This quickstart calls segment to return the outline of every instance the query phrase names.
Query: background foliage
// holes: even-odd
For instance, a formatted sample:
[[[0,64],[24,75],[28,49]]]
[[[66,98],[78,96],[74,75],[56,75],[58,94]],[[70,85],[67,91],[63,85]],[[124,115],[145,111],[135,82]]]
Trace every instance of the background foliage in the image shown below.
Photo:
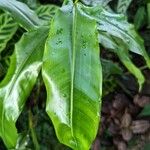
[[[20,132],[24,131],[20,136],[20,140],[18,143],[18,150],[25,147],[29,149],[33,149],[33,147],[39,148],[39,143],[42,150],[51,149],[68,149],[58,142],[55,136],[54,130],[52,125],[45,111],[45,106],[46,92],[42,81],[40,77],[38,81],[35,86],[23,111],[17,122],[17,127]],[[116,0],[108,2],[101,1],[102,4],[105,5],[107,9],[111,12],[112,11],[120,13],[123,13],[127,15],[129,21],[135,25],[136,29],[141,35],[144,39],[146,48],[150,53],[149,37],[150,37],[149,27],[150,29],[150,2],[145,0],[146,1],[137,0],[139,1],[118,1],[118,6]],[[2,80],[4,77],[10,64],[10,57],[12,53],[14,48],[14,44],[18,42],[18,41],[24,32],[24,29],[18,26],[14,20],[10,16],[10,15],[1,11],[0,14],[0,37],[1,35],[0,42],[0,60],[0,79]],[[102,54],[103,59],[102,61],[104,77],[104,86],[103,95],[107,95],[109,93],[114,91],[115,87],[120,86],[122,87],[122,85],[118,79],[119,76],[126,77],[122,72],[127,70],[120,63],[117,57],[111,51],[106,53],[106,48],[102,47],[103,50],[101,56]],[[25,3],[31,8],[36,11],[40,19],[42,19],[45,24],[48,24],[48,18],[51,18],[57,9],[57,7],[53,7],[54,4],[61,7],[62,1],[51,1],[23,0],[19,0]],[[150,115],[148,111],[150,106],[148,106],[143,110],[142,114]],[[97,3],[95,2],[83,0],[83,2],[89,5],[94,5]],[[0,149],[6,149],[1,140]],[[141,80],[142,76],[139,80],[139,76],[137,76],[139,83],[145,82]],[[127,68],[130,68],[125,62],[123,62]],[[131,53],[131,57],[134,58],[135,54]],[[139,67],[143,67],[143,63],[141,63],[139,66]],[[132,73],[136,76],[137,72],[136,71]],[[103,29],[102,24],[99,28]],[[44,6],[40,4],[49,4]],[[107,35],[103,34],[106,39]],[[107,61],[108,58],[112,60]],[[131,73],[133,70],[129,69]],[[122,57],[119,53],[118,56]],[[123,25],[126,22],[122,22]],[[140,71],[137,71],[139,75]],[[98,0],[97,4],[100,2]],[[48,5],[52,3],[53,5]],[[109,6],[106,4],[109,3]],[[126,11],[128,7],[128,11]],[[117,49],[117,47],[114,48]]]

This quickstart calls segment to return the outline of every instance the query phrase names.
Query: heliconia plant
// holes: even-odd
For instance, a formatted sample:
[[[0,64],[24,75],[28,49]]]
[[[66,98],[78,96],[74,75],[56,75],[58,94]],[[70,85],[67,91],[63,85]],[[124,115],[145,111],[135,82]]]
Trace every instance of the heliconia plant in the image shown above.
[[[128,23],[126,18],[123,14],[108,13],[102,4],[97,6],[91,7],[85,5],[77,1],[65,0],[62,7],[56,7],[54,17],[46,15],[46,17],[40,16],[39,10],[33,11],[24,4],[15,0],[0,0],[0,8],[10,13],[20,26],[27,31],[16,45],[11,60],[10,66],[4,79],[0,84],[0,135],[8,149],[15,149],[18,139],[18,133],[15,124],[39,75],[41,72],[46,88],[47,94],[46,111],[53,123],[56,134],[60,142],[75,150],[86,150],[90,149],[92,143],[96,136],[100,119],[100,114],[102,91],[102,69],[99,56],[100,50],[99,43],[116,54],[127,69],[137,78],[140,91],[145,80],[141,71],[133,64],[129,54],[129,50],[142,56],[145,60],[148,67],[150,68],[150,59],[144,47],[143,41],[140,36],[136,33],[134,26]],[[8,35],[12,36],[13,32],[8,33],[0,27],[0,33],[8,39]]]

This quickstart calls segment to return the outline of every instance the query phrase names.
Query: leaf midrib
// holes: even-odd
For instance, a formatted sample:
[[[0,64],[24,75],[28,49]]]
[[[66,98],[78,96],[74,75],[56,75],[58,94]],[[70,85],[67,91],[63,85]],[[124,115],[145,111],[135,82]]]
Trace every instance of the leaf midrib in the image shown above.
[[[69,66],[71,66],[70,70],[71,68],[71,88],[70,103],[70,119],[71,133],[74,138],[73,123],[73,105],[74,89],[74,81],[75,65],[75,58],[76,42],[76,7],[74,3],[73,8],[73,18],[72,33],[72,64]]]

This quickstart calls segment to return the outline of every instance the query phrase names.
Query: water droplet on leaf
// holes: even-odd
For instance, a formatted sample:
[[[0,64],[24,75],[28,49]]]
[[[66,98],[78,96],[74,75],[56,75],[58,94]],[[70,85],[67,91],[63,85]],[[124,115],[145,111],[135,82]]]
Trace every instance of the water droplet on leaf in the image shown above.
[[[57,34],[62,34],[63,30],[62,28],[61,28],[57,30],[56,33]]]

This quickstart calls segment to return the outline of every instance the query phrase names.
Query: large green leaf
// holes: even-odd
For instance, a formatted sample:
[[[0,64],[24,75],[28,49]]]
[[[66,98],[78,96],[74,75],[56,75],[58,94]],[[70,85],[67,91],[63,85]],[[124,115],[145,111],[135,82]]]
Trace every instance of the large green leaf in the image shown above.
[[[100,104],[102,85],[102,74],[101,67],[99,59],[99,49],[96,26],[96,22],[81,11],[80,4],[70,4],[62,7],[56,14],[52,23],[51,24],[49,37],[47,41],[46,46],[44,57],[44,62],[42,72],[47,91],[47,99],[46,110],[53,123],[55,128],[56,134],[61,143],[63,143],[76,150],[88,150],[90,146],[96,135],[98,127],[99,120]]]
[[[15,123],[18,117],[22,110],[27,98],[31,91],[33,86],[35,83],[42,64],[42,59],[44,46],[47,35],[47,28],[42,28],[35,31],[29,32],[24,35],[16,46],[15,48],[15,52],[12,57],[10,67],[6,76],[4,80],[1,82],[0,87],[0,135],[4,142],[8,148],[14,148],[16,144],[18,136],[17,134],[17,130],[15,126]]]
[[[139,54],[143,56],[149,68],[150,68],[150,59],[146,51],[144,46],[144,42],[142,38],[137,34],[133,25],[128,23],[126,18],[124,15],[111,13],[106,11],[105,9],[98,7],[88,8],[90,7],[84,7],[83,10],[87,12],[87,14],[91,16],[97,20],[98,25],[98,29],[100,34],[106,32],[107,34],[122,40],[129,50],[135,53]],[[90,8],[90,12],[89,10]]]
[[[25,4],[15,0],[0,0],[0,8],[10,12],[13,17],[17,20],[17,22],[27,30],[31,30],[35,28],[40,25],[41,25],[40,19],[39,19],[34,11],[33,11]]]
[[[5,48],[7,43],[12,37],[16,31],[18,26],[17,25],[12,18],[13,17],[9,17],[11,16],[5,13],[1,15],[0,16],[0,52]]]

